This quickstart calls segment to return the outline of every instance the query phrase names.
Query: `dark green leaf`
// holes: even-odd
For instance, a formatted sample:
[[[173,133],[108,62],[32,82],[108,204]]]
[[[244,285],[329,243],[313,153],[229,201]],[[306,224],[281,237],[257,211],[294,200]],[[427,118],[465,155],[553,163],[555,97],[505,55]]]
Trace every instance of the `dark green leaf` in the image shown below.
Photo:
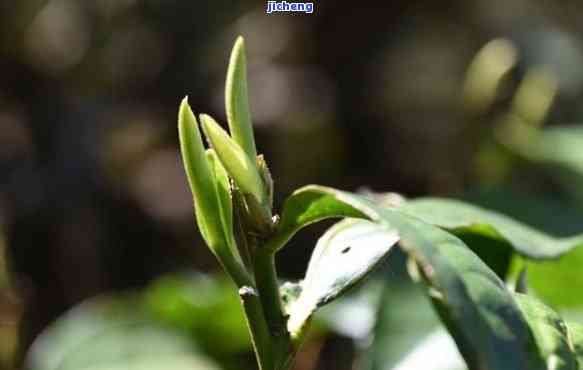
[[[537,351],[533,336],[512,296],[501,281],[461,240],[445,231],[411,216],[397,209],[384,208],[371,200],[348,193],[324,187],[310,186],[297,191],[286,204],[292,204],[296,222],[283,223],[290,230],[297,230],[303,226],[298,220],[310,221],[347,214],[360,215],[380,224],[386,225],[397,230],[401,239],[400,244],[418,267],[437,311],[451,333],[470,368],[481,369],[544,369],[545,365]]]
[[[583,229],[583,209],[578,208],[574,203],[554,194],[526,193],[508,186],[489,187],[477,188],[464,194],[460,199],[469,203],[509,216],[545,233],[562,237],[580,233]]]
[[[507,244],[517,253],[534,260],[526,262],[528,271],[526,278],[527,286],[553,306],[570,308],[583,306],[583,295],[571,293],[575,291],[583,291],[583,270],[579,267],[583,265],[583,236],[556,238],[502,214],[469,204],[461,201],[437,198],[422,198],[409,201],[400,206],[399,210],[427,222],[451,231],[459,235],[475,249],[481,249],[485,244],[489,248],[496,248],[495,258],[501,261],[484,259],[491,266],[504,266],[503,257],[509,255],[503,244]],[[472,244],[475,239],[490,240],[489,243]],[[480,250],[475,251],[481,255]]]
[[[508,242],[516,252],[533,259],[542,259],[555,258],[570,251],[579,246],[583,246],[583,235],[564,238],[557,238],[536,230],[527,225],[502,214],[456,200],[437,198],[419,198],[405,203],[399,207],[400,211],[420,219],[427,223],[441,227],[454,232],[462,232],[479,234],[489,238],[496,239]]]
[[[401,245],[414,258],[427,285],[430,296],[440,316],[454,338],[461,352],[470,368],[503,369],[543,369],[541,359],[533,353],[535,346],[531,332],[511,296],[500,279],[473,253],[457,238],[442,230],[413,219],[404,219],[403,226],[395,225],[401,215],[395,212],[387,211],[385,217],[392,213],[392,222],[399,231],[402,239]]]

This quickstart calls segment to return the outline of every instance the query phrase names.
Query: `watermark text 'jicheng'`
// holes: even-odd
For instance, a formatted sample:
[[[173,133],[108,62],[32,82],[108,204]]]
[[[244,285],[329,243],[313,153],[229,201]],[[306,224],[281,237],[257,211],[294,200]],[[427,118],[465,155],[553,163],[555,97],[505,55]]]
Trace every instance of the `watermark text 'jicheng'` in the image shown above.
[[[314,3],[304,3],[300,2],[296,3],[289,3],[285,1],[278,2],[276,1],[268,1],[267,4],[266,13],[269,14],[276,12],[293,12],[314,13]]]

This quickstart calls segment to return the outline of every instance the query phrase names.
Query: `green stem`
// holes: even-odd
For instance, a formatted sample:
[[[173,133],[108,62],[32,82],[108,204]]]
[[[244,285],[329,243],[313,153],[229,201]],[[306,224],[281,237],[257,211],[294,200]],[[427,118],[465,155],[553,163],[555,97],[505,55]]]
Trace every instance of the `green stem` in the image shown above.
[[[292,351],[290,336],[287,330],[283,307],[280,296],[279,287],[275,265],[274,254],[267,245],[263,245],[258,248],[255,257],[255,275],[258,289],[266,320],[272,339],[271,347],[273,352],[275,369],[282,370],[286,368],[289,362],[289,357]]]
[[[267,325],[259,296],[256,290],[253,287],[246,286],[239,288],[239,294],[245,313],[258,364],[260,370],[274,370],[273,355],[271,348],[271,336]]]
[[[220,255],[218,259],[222,266],[230,275],[239,289],[239,294],[242,306],[244,310],[252,342],[260,370],[274,370],[274,365],[270,330],[269,330],[259,295],[255,286],[253,279],[241,264],[229,255]],[[222,251],[227,250],[224,248],[218,250]]]
[[[265,312],[268,325],[273,335],[281,331],[285,323],[283,312],[283,307],[279,292],[279,288],[273,254],[267,253],[262,246],[257,249],[255,260],[255,273],[257,284],[260,294],[261,299]]]

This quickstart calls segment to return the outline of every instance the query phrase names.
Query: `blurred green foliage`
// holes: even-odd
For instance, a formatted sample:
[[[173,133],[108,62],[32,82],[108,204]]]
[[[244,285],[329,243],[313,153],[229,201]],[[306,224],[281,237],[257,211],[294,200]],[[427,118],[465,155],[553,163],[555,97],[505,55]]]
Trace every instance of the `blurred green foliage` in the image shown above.
[[[36,340],[29,355],[27,363],[27,368],[43,370],[72,369],[167,369],[169,366],[176,369],[209,369],[218,368],[203,355],[198,353],[192,342],[188,341],[186,337],[168,329],[150,320],[136,304],[136,296],[102,297],[86,302],[75,308],[55,323]]]
[[[194,341],[201,340],[200,346],[215,356],[237,353],[243,353],[249,350],[249,338],[248,331],[234,286],[226,277],[213,278],[208,276],[184,275],[173,275],[164,277],[156,281],[145,292],[144,298],[147,309],[159,320],[181,329],[188,333]]]

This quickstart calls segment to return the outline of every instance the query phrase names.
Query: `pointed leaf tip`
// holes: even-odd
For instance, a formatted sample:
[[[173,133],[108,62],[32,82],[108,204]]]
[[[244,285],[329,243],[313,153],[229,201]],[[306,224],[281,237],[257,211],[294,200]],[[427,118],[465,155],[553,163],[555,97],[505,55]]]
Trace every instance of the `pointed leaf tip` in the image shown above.
[[[225,99],[229,129],[234,141],[239,144],[250,159],[254,161],[257,154],[254,137],[248,97],[247,71],[245,51],[245,43],[243,37],[239,36],[236,41],[232,50],[228,67],[225,91]]]
[[[179,137],[182,155],[186,172],[193,187],[193,193],[204,189],[195,189],[206,181],[209,181],[209,172],[204,153],[204,148],[200,134],[197,121],[188,103],[187,97],[185,97],[180,104],[178,120]],[[193,174],[197,172],[198,181],[195,181]]]
[[[245,193],[253,195],[262,204],[265,199],[265,194],[264,187],[254,162],[249,159],[243,150],[212,117],[201,113],[200,119],[205,135],[218,156],[222,164],[238,186]]]
[[[244,49],[245,45],[245,40],[243,36],[239,35],[236,40],[234,45],[234,49],[241,48],[243,48]],[[244,54],[244,50],[243,51]]]

